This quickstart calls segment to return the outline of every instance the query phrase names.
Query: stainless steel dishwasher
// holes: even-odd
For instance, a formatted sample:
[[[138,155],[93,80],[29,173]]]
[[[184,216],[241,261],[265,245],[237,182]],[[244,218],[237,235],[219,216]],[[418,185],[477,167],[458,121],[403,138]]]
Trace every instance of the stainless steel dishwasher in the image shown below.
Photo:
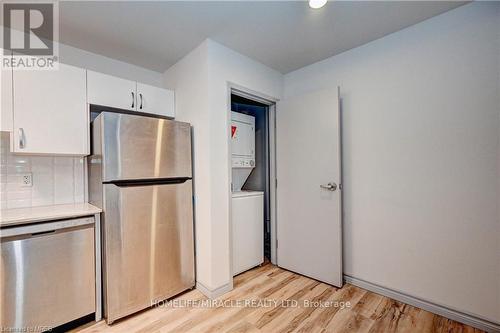
[[[90,217],[2,228],[0,232],[1,242],[1,314],[0,325],[3,329],[7,328],[28,330],[33,329],[42,330],[57,326],[95,312],[95,274],[94,241],[94,218]]]

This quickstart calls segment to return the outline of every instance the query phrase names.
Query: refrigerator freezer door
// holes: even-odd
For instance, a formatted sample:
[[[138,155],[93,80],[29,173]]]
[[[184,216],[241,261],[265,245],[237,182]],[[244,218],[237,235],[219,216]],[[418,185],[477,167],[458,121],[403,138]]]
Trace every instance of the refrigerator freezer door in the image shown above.
[[[93,121],[93,160],[97,155],[101,155],[103,181],[129,180],[163,178],[191,178],[191,139],[190,124],[186,123],[163,119],[134,115],[103,112]]]
[[[104,268],[104,283],[106,290],[105,309],[108,323],[132,313],[151,306],[156,302],[163,300],[194,286],[194,255],[193,232],[192,193],[191,179],[179,184],[120,186],[109,184],[104,184],[104,209],[105,213],[104,224],[105,249]]]

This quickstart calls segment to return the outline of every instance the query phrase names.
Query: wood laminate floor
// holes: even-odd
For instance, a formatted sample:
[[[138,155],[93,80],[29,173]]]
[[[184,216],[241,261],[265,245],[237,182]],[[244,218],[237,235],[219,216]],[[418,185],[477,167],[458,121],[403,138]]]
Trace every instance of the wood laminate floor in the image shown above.
[[[339,289],[306,277],[279,268],[269,263],[235,277],[233,290],[216,300],[209,306],[207,298],[198,291],[193,290],[174,298],[174,303],[149,309],[116,322],[110,327],[103,321],[78,328],[75,332],[83,333],[100,332],[142,332],[146,333],[189,332],[248,332],[252,333],[265,332],[274,333],[297,332],[426,332],[482,332],[476,329],[417,308],[396,301],[348,284]]]

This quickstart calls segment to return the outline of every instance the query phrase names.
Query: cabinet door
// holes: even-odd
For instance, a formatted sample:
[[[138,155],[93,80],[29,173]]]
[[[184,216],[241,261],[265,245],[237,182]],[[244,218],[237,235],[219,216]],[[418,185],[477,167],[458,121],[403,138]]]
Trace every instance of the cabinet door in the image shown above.
[[[175,118],[174,99],[174,93],[173,91],[156,87],[140,83],[137,83],[137,111],[155,114]]]
[[[12,119],[12,69],[3,69],[0,71],[1,79],[1,124],[0,131],[7,131],[11,132],[13,124]]]
[[[136,82],[88,70],[87,73],[88,97],[88,103],[98,105],[111,107],[135,111],[137,103],[136,92]]]
[[[13,118],[13,148],[16,153],[78,155],[87,155],[89,144],[88,135],[89,120],[86,102],[86,74],[84,69],[61,64],[58,70],[34,71],[14,71],[13,76],[13,93],[14,97]]]

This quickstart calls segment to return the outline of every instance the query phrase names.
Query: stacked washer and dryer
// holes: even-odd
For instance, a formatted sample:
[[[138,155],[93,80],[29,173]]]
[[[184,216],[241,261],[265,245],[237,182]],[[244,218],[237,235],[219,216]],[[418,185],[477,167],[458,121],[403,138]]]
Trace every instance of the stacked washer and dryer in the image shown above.
[[[241,190],[255,166],[255,117],[236,112],[231,112],[232,164],[232,218],[233,276],[264,263],[264,191],[253,191]]]

